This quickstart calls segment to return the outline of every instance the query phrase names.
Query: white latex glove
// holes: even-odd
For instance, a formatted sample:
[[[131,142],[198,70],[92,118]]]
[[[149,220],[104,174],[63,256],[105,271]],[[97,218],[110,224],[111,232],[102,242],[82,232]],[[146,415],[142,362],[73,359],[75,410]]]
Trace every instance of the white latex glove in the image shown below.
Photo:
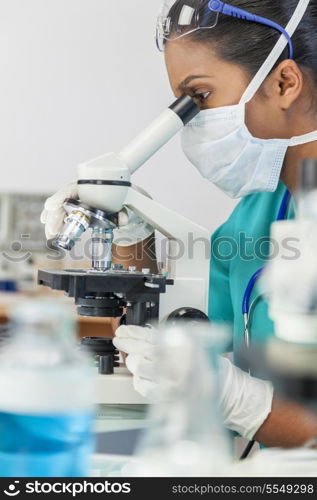
[[[250,440],[252,439],[272,411],[273,388],[271,383],[253,377],[233,365],[227,358],[219,357],[220,381],[220,405],[224,419],[225,426]],[[128,354],[126,361],[127,368],[134,376],[134,387],[141,395],[151,400],[157,385],[156,368],[158,336],[155,329],[145,328],[134,326],[122,326],[117,329],[115,338],[113,342],[116,348]]]
[[[251,441],[259,429],[268,417],[272,410],[272,405],[274,392],[273,385],[269,382],[251,376],[234,365],[226,358],[220,356],[219,361],[220,389],[220,405],[225,421],[225,426]]]
[[[65,186],[52,196],[46,200],[44,209],[41,215],[41,221],[45,226],[45,232],[47,240],[55,238],[62,228],[66,213],[63,207],[64,201],[68,198],[78,199],[78,194],[77,183],[75,182]],[[119,214],[119,228],[114,231],[114,244],[121,246],[130,246],[146,239],[154,233],[153,227],[147,223],[128,208],[124,208]],[[146,192],[137,186],[132,187],[144,195],[149,196]]]
[[[73,182],[65,186],[52,196],[46,200],[43,211],[41,215],[41,223],[45,224],[45,233],[48,240],[52,239],[59,233],[62,228],[64,220],[66,213],[63,207],[64,201],[68,198],[78,199],[77,183]]]
[[[116,330],[116,336],[113,340],[113,343],[117,349],[127,354],[126,365],[130,372],[134,375],[133,382],[135,390],[145,397],[151,399],[152,393],[157,388],[156,365],[157,350],[156,348],[158,336],[155,329],[132,326],[127,326],[123,325]]]

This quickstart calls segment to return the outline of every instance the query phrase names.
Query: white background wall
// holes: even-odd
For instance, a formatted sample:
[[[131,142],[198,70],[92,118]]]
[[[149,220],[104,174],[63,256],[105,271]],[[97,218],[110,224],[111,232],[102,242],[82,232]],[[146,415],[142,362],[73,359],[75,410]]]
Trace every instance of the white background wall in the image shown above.
[[[168,84],[162,55],[157,52],[154,41],[155,16],[161,0],[0,0],[0,157],[1,179],[0,190],[53,192],[65,183],[75,178],[77,163],[109,151],[117,151],[174,99]],[[134,182],[144,187],[159,201],[212,229],[226,219],[234,203],[200,177],[184,157],[177,137],[134,176]]]

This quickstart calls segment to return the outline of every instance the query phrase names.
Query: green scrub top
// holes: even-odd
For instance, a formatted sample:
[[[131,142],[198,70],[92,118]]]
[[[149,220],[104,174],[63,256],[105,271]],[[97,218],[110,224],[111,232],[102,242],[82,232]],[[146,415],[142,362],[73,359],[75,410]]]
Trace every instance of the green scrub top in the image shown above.
[[[242,303],[246,288],[252,275],[267,263],[270,253],[274,247],[270,245],[270,226],[276,220],[286,189],[285,185],[280,182],[277,189],[274,193],[259,193],[248,196],[242,199],[226,222],[212,235],[212,248],[209,301],[209,316],[212,321],[228,324],[232,332],[232,336],[229,350],[234,352],[235,364],[240,365],[238,353],[244,342],[244,322],[242,312]],[[256,297],[258,299],[250,315],[250,331],[251,343],[265,343],[270,336],[274,335],[274,326],[268,315],[268,305],[266,301],[260,294],[257,284],[252,292],[251,303]],[[295,215],[295,207],[293,198],[288,208],[287,219],[293,219]]]

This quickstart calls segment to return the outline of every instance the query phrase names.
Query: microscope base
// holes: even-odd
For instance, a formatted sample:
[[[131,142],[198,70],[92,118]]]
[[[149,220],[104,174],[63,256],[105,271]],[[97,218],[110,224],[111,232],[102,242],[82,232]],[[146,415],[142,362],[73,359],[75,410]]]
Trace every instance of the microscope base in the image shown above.
[[[115,368],[115,373],[112,375],[96,375],[94,382],[94,403],[100,405],[145,405],[149,403],[148,400],[143,397],[137,392],[135,390],[133,386],[133,378],[126,368]]]

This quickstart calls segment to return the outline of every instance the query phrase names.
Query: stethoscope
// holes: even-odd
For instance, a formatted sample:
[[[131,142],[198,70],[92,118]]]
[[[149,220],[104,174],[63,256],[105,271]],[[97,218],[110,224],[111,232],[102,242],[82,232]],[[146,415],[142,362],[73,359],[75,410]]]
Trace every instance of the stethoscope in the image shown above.
[[[245,345],[248,349],[250,346],[250,330],[249,326],[250,316],[251,311],[256,302],[258,297],[251,303],[251,299],[252,293],[256,284],[258,280],[262,275],[266,267],[264,266],[254,273],[251,278],[248,284],[243,298],[242,307],[242,312],[244,320],[244,339]],[[291,193],[287,190],[283,198],[278,214],[276,221],[280,221],[285,220],[288,208],[290,203],[291,197]]]

